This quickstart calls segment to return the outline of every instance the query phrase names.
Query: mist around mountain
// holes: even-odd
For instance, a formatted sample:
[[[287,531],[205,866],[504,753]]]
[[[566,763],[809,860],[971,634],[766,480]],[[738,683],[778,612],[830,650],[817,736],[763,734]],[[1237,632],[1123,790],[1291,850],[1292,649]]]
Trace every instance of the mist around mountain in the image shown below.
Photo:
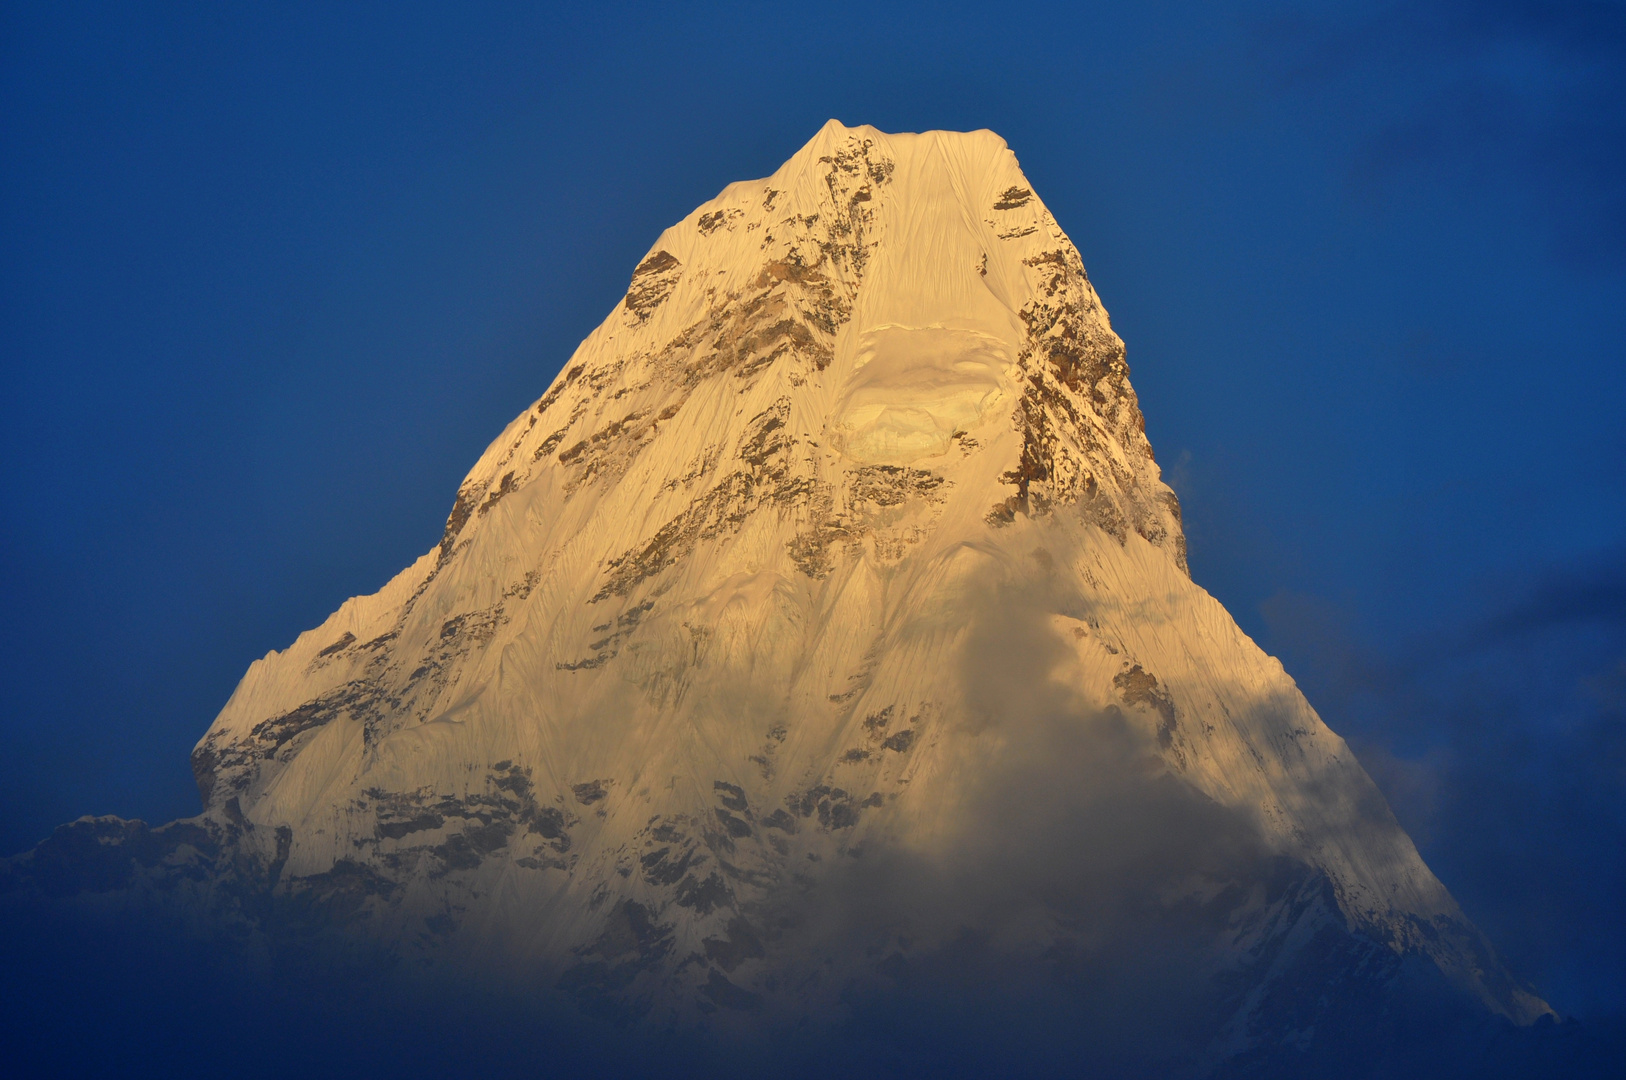
[[[1506,966],[1426,865],[1347,746],[1188,571],[1178,499],[1160,478],[1119,340],[1073,246],[992,132],[896,135],[831,123],[771,178],[733,185],[665,233],[633,271],[626,296],[539,399],[495,440],[459,488],[440,543],[386,586],[253,665],[192,756],[204,812],[169,825],[82,818],[0,869],[12,970],[6,1021],[44,1070],[289,1071],[379,1075],[482,1073],[1232,1076],[1576,1075],[1619,1035],[1577,1030]]]

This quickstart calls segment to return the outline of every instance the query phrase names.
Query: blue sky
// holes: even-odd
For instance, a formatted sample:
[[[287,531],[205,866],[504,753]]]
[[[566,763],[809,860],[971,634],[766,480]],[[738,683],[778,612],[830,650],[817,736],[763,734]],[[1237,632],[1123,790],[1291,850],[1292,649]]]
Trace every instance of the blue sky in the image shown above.
[[[893,130],[989,127],[1006,137],[1039,192],[1077,243],[1127,348],[1154,446],[1186,508],[1193,573],[1294,676],[1381,783],[1431,863],[1511,961],[1565,1012],[1601,1016],[1626,1003],[1626,423],[1626,8],[1617,3],[1364,4],[772,5],[577,6],[567,13],[486,5],[4,5],[0,35],[0,403],[0,541],[9,571],[0,584],[0,850],[14,853],[83,812],[167,820],[197,809],[186,756],[247,666],[434,545],[462,473],[610,309],[658,232],[733,180],[767,175],[831,117]]]

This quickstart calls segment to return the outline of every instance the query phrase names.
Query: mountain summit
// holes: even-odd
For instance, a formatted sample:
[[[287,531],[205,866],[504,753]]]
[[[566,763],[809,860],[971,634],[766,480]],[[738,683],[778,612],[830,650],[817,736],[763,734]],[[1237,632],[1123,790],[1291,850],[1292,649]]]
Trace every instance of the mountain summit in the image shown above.
[[[162,828],[85,818],[9,865],[11,888],[120,891],[196,910],[269,948],[292,916],[411,964],[499,972],[619,1025],[716,1031],[854,1024],[871,1001],[960,978],[1064,988],[1086,1025],[1129,1000],[1186,1010],[1190,1062],[1232,1062],[1333,1026],[1337,1002],[1423,976],[1519,1024],[1550,1011],[1508,973],[1427,867],[1344,742],[1324,725],[1290,679],[1189,576],[1177,497],[1160,479],[1124,354],[1076,250],[993,132],[889,134],[830,122],[769,179],[734,184],[666,231],[634,269],[626,294],[541,396],[490,445],[459,488],[440,543],[374,595],[349,600],[320,626],[253,664],[192,755],[204,813]],[[93,848],[102,877],[78,885],[63,868]]]

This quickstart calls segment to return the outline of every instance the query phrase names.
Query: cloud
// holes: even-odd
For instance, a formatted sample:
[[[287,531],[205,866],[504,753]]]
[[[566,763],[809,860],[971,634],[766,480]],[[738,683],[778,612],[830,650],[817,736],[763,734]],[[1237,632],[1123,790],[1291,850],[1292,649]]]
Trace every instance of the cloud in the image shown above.
[[[1362,637],[1339,608],[1313,598],[1280,594],[1261,606],[1274,644],[1328,723],[1348,739],[1435,870],[1510,963],[1562,1012],[1593,1017],[1626,1014],[1626,930],[1617,916],[1626,885],[1626,555],[1618,552],[1589,564],[1539,568],[1522,582],[1489,585],[1476,613],[1454,626],[1416,640],[1376,643]]]
[[[1092,710],[1052,676],[1062,648],[1044,618],[1054,607],[1012,588],[987,596],[971,626],[959,672],[972,708],[945,747],[958,756],[938,764],[946,787],[913,794],[930,805],[943,795],[941,822],[930,842],[880,840],[750,913],[761,924],[777,928],[768,955],[813,958],[807,976],[826,980],[850,1018],[836,1043],[807,1051],[859,1069],[892,1059],[905,1074],[1043,1075],[1091,1061],[1105,1075],[1188,1072],[1238,1003],[1213,976],[1212,948],[1252,885],[1279,869],[1249,820],[1212,802],[1156,764],[1145,736],[1118,712]]]
[[[1626,627],[1626,551],[1579,567],[1565,567],[1549,571],[1531,586],[1527,586],[1516,602],[1486,619],[1469,638],[1474,646],[1485,647],[1513,638],[1538,634],[1549,630],[1587,624],[1603,627]]]

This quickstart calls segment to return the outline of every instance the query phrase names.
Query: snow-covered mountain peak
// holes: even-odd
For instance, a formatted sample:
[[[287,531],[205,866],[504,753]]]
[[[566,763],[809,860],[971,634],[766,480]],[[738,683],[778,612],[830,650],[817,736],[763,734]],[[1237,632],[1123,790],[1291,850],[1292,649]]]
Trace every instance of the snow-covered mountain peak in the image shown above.
[[[1008,523],[1015,514],[1081,501],[1099,523],[1121,538],[1134,530],[1184,562],[1177,503],[1158,477],[1116,336],[1072,246],[1021,174],[1015,158],[993,133],[890,135],[831,123],[774,175],[762,181],[736,183],[663,234],[635,269],[621,305],[578,351],[548,394],[495,444],[471,473],[448,529],[448,543],[485,501],[562,469],[570,492],[621,472],[659,432],[681,427],[683,436],[660,435],[672,452],[649,456],[645,467],[679,472],[643,478],[662,492],[727,427],[759,421],[772,427],[775,450],[800,462],[788,468],[810,483],[844,487],[843,463],[904,468],[929,459],[943,479],[962,473],[988,501],[978,513]]]
[[[439,544],[375,595],[350,599],[322,625],[253,665],[192,756],[217,857],[177,838],[165,866],[194,861],[203,903],[232,907],[246,873],[275,899],[344,912],[359,934],[421,959],[452,956],[538,977],[590,1008],[685,1022],[725,1009],[841,1010],[845,987],[879,963],[933,956],[970,924],[1016,956],[1095,955],[1108,926],[1076,905],[1108,880],[1166,914],[1197,904],[1215,924],[1201,951],[1204,978],[1229,988],[1215,1053],[1245,1049],[1291,1012],[1302,980],[1383,979],[1418,957],[1492,1010],[1526,1022],[1548,1009],[1508,975],[1423,862],[1342,740],[1326,728],[1287,676],[1188,575],[1177,499],[1160,478],[1119,340],[1072,244],[993,132],[892,134],[831,122],[768,179],[735,183],[663,233],[632,271],[626,292],[540,396],[493,441],[459,488]],[[877,915],[876,896],[918,898]],[[1132,836],[1128,860],[1101,836]]]

